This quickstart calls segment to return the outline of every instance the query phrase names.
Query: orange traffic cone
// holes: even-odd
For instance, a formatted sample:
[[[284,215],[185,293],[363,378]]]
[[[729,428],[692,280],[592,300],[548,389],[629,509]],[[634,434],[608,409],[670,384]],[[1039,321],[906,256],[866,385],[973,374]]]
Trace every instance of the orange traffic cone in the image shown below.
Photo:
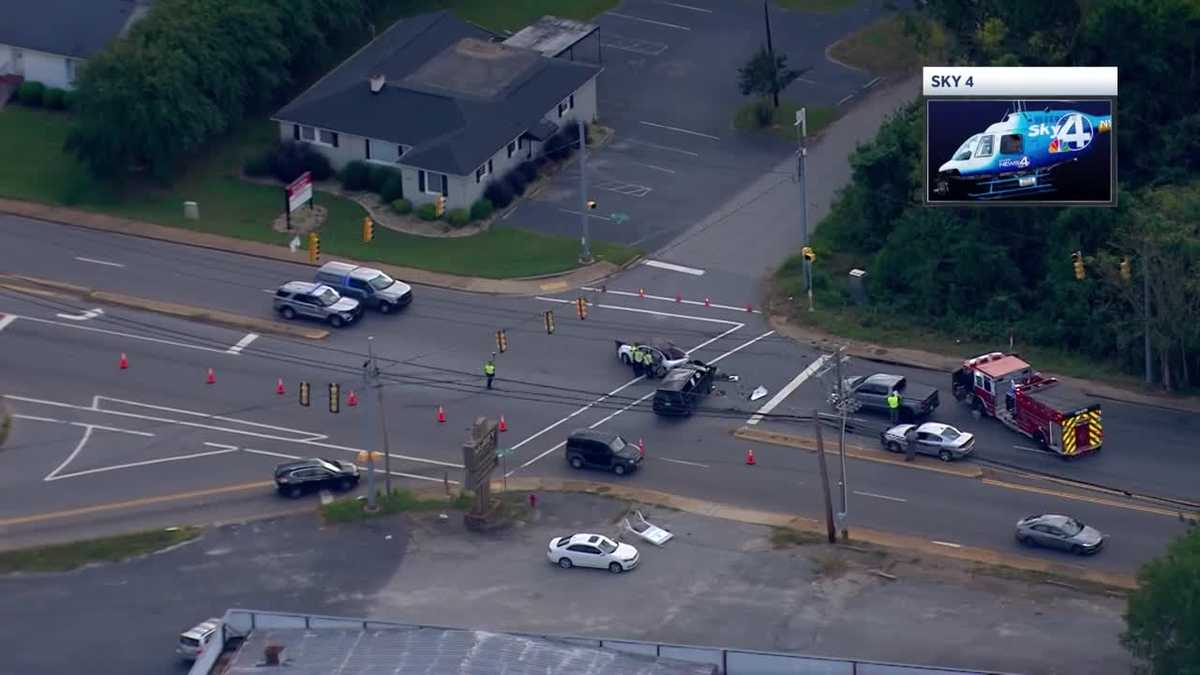
[[[353,407],[357,406],[358,402],[358,398],[356,393],[352,389],[347,396],[347,404],[349,407]]]
[[[499,418],[498,431],[503,432],[508,431],[508,426],[503,415]]]
[[[643,439],[639,438],[638,443],[639,452],[641,456],[645,457],[645,444]]]
[[[443,408],[440,404],[437,409],[437,423],[446,423],[446,416]]]
[[[277,395],[285,395],[285,388],[284,383],[282,378],[278,378],[277,383],[275,391]]]
[[[751,304],[747,303],[744,309],[748,312],[753,312],[753,308]]]
[[[119,359],[119,369],[127,369],[129,364],[127,357],[125,353],[121,353]]]
[[[681,293],[677,292],[675,296],[675,302],[679,303],[682,302],[682,297]]]
[[[639,297],[643,299],[646,297],[644,288],[640,288],[639,291]]]
[[[215,375],[213,368],[209,368],[207,371],[206,382],[208,384],[215,384],[216,380]]]
[[[704,306],[707,307],[711,307],[711,303],[710,298],[706,297],[704,301]]]
[[[755,465],[756,463],[755,457],[752,449],[748,449],[746,453],[745,462],[746,465],[751,466]]]

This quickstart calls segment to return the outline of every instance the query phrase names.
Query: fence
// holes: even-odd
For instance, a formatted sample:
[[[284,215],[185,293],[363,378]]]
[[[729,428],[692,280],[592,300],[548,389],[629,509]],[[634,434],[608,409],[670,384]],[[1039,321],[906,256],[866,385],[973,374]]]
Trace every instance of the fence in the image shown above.
[[[513,632],[509,634],[609,649],[630,653],[715,665],[723,675],[1004,675],[996,671],[964,670],[869,661],[808,656],[760,651],[636,641]],[[212,645],[195,663],[189,675],[208,675],[220,654],[226,639],[236,636],[245,636],[257,629],[341,629],[374,630],[393,628],[451,630],[473,630],[461,628],[366,619],[359,619],[241,609],[231,609],[225,613],[223,629]]]

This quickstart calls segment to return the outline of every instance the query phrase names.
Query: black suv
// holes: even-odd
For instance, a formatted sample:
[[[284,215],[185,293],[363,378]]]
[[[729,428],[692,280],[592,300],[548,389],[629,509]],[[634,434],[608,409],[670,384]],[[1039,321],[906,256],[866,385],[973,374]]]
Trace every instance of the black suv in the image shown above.
[[[706,396],[713,390],[716,373],[716,368],[695,359],[670,371],[659,385],[655,393],[652,408],[658,415],[685,416],[692,414],[702,398]]]
[[[610,470],[619,476],[637,470],[644,458],[638,447],[629,443],[618,434],[591,430],[577,430],[568,436],[565,447],[565,454],[568,462],[574,469],[591,468]]]
[[[329,488],[336,488],[349,491],[359,483],[359,469],[354,463],[318,458],[311,458],[277,465],[274,472],[274,481],[279,492],[291,497],[300,497],[305,491]]]

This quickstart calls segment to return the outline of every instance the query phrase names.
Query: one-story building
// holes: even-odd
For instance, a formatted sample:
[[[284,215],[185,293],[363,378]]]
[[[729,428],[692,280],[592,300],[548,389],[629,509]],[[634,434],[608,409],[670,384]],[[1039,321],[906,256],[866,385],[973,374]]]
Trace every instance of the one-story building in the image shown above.
[[[444,195],[447,209],[466,208],[482,196],[489,182],[524,161],[539,156],[546,141],[571,119],[590,123],[597,118],[596,80],[601,68],[591,63],[549,57],[537,50],[503,44],[495,34],[443,11],[401,20],[273,115],[282,140],[307,143],[329,158],[337,170],[355,160],[393,167],[403,175],[403,196],[418,205]]]
[[[42,82],[48,87],[72,89],[82,64],[123,34],[150,9],[151,0],[89,0],[83,3],[76,0],[0,0],[0,79]]]

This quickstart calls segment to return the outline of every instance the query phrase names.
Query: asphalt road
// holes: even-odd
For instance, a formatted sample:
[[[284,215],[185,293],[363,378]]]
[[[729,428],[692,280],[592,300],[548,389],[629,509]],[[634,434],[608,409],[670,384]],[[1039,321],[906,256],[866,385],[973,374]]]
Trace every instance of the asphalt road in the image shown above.
[[[0,331],[6,363],[0,381],[19,417],[10,445],[0,456],[0,480],[11,498],[0,507],[0,525],[7,534],[37,534],[55,526],[72,533],[98,515],[90,512],[47,519],[41,515],[133,500],[140,504],[180,493],[202,493],[204,502],[221,501],[205,492],[225,486],[260,483],[235,495],[260,510],[291,505],[270,497],[269,468],[283,457],[323,454],[350,459],[359,448],[379,441],[379,419],[368,396],[352,409],[344,399],[358,384],[367,335],[373,335],[383,368],[387,425],[397,479],[435,483],[459,479],[460,445],[476,415],[506,416],[509,471],[567,476],[560,445],[568,430],[586,426],[611,428],[648,445],[647,469],[627,479],[655,488],[758,508],[816,514],[820,503],[812,454],[786,448],[754,446],[758,467],[741,464],[747,445],[729,435],[764,404],[746,398],[760,383],[774,395],[820,355],[773,334],[759,315],[714,292],[716,307],[638,296],[617,279],[606,294],[595,293],[587,321],[573,317],[570,297],[488,298],[419,287],[414,305],[398,316],[368,315],[364,321],[319,343],[260,336],[235,353],[228,351],[247,337],[236,331],[114,308],[90,319],[70,319],[89,307],[59,300],[0,294],[0,311],[19,316]],[[967,545],[1009,547],[1011,522],[1034,511],[1068,511],[1114,534],[1115,546],[1089,564],[1125,571],[1157,553],[1181,525],[1167,516],[883,464],[850,462],[850,522]],[[121,291],[269,317],[269,298],[263,289],[308,273],[311,268],[48,224],[0,220],[0,241],[21,247],[9,268]],[[989,421],[975,421],[953,403],[946,374],[851,361],[847,374],[886,370],[941,388],[943,406],[937,417],[978,434],[980,456],[1078,479],[1159,494],[1192,497],[1194,464],[1186,438],[1196,420],[1176,413],[1105,402],[1106,449],[1097,456],[1069,462],[1019,449],[1025,440]],[[710,399],[704,412],[688,420],[659,419],[646,407],[654,385],[636,379],[614,359],[613,337],[666,337],[739,377]],[[776,406],[764,426],[793,432],[806,427],[790,418],[824,407],[825,389],[812,377]],[[509,329],[510,351],[499,357],[498,390],[484,391],[479,370],[499,326]],[[327,383],[341,385],[341,413],[326,411]],[[544,309],[559,311],[557,334],[547,336],[539,324]],[[294,396],[299,380],[312,382],[312,407],[301,407]],[[445,425],[434,421],[438,404],[448,412]],[[284,378],[288,394],[275,395],[276,378]],[[130,356],[129,370],[116,368],[120,353]],[[206,369],[213,368],[218,382],[205,385]]]
[[[776,169],[778,163],[795,153],[795,145],[771,136],[737,131],[732,124],[736,110],[750,100],[737,90],[737,68],[766,41],[762,9],[759,4],[718,2],[671,3],[648,0],[625,0],[620,6],[597,17],[604,69],[598,81],[600,123],[616,131],[613,141],[591,155],[587,167],[590,195],[599,205],[588,217],[592,238],[628,243],[653,251],[674,239],[766,171],[791,176],[794,168]],[[771,7],[772,39],[776,53],[787,54],[789,66],[807,71],[783,92],[782,97],[812,106],[836,106],[871,80],[872,76],[826,59],[825,47],[881,15],[881,2],[871,2],[834,14],[809,14]],[[555,177],[534,197],[520,204],[499,223],[577,238],[581,230],[578,164],[574,164]]]

